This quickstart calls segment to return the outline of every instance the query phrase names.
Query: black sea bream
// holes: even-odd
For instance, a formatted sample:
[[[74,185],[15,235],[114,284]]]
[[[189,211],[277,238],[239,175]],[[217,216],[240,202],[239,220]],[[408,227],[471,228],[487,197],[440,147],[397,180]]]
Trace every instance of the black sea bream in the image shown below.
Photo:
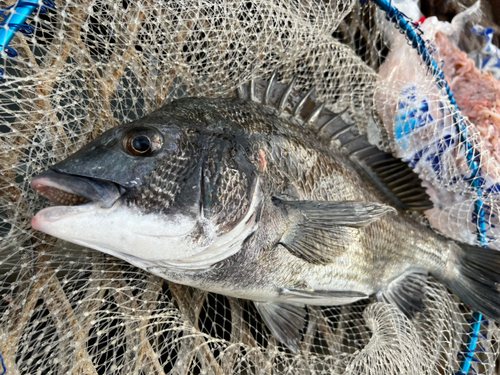
[[[447,285],[472,307],[496,320],[500,318],[500,252],[452,242],[415,221],[407,212],[428,209],[431,205],[416,175],[402,162],[370,145],[356,128],[322,106],[315,107],[311,93],[300,96],[291,87],[274,82],[273,77],[269,84],[262,81],[245,84],[239,89],[237,98],[186,98],[175,101],[137,121],[110,129],[76,153],[35,178],[31,184],[38,192],[62,206],[46,208],[33,217],[33,228],[65,240],[110,254],[171,281],[234,297],[252,300],[271,331],[294,352],[298,352],[306,305],[333,305],[348,304],[375,294],[380,299],[394,303],[409,315],[420,306],[426,274],[430,273]]]

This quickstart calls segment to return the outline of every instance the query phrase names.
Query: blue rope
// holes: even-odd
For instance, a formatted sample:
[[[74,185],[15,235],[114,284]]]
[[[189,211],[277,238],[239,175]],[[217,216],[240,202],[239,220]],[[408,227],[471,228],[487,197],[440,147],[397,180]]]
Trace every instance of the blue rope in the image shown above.
[[[48,8],[53,9],[56,7],[52,0],[42,0],[38,1],[30,0],[21,0],[14,5],[0,10],[0,15],[4,17],[4,21],[0,25],[0,52],[4,51],[8,57],[16,57],[18,54],[16,50],[8,46],[18,31],[20,31],[28,35],[33,33],[34,29],[33,27],[25,24],[26,20],[31,16],[36,9],[40,8],[40,14],[46,13]],[[0,81],[3,80],[4,72],[2,68],[0,68]],[[11,10],[9,14],[6,14],[8,10]]]
[[[7,369],[4,363],[4,360],[2,355],[0,353],[0,359],[3,370],[3,371],[0,375],[5,375],[7,373]]]
[[[471,332],[468,339],[467,348],[459,354],[459,359],[462,359],[461,366],[460,370],[455,375],[467,375],[469,372],[473,361],[474,362],[482,362],[475,358],[474,357],[474,353],[482,352],[484,349],[480,347],[480,349],[476,349],[478,341],[482,320],[482,314],[477,312],[473,312],[473,321],[471,325]]]
[[[486,226],[485,213],[483,208],[482,193],[482,181],[479,174],[479,154],[468,140],[468,136],[465,122],[448,84],[441,69],[433,58],[428,43],[422,39],[421,35],[423,34],[416,24],[411,21],[387,0],[371,0],[386,13],[388,19],[394,23],[401,33],[405,34],[409,43],[419,54],[430,71],[436,78],[436,83],[440,88],[445,90],[451,103],[455,106],[455,110],[452,114],[457,130],[459,137],[459,142],[464,145],[468,166],[471,171],[471,175],[468,179],[478,195],[474,205],[475,213],[477,217],[478,235],[478,241],[486,245]]]
[[[455,106],[455,110],[452,114],[459,137],[459,142],[464,145],[467,162],[471,173],[469,180],[471,185],[475,190],[477,197],[474,203],[474,212],[477,219],[478,236],[478,241],[485,246],[487,242],[486,231],[486,224],[484,206],[482,198],[482,181],[480,177],[479,154],[468,140],[468,136],[466,126],[463,118],[449,86],[442,71],[432,56],[432,49],[427,42],[423,40],[421,36],[423,33],[416,24],[410,20],[387,0],[372,0],[378,7],[386,13],[386,18],[395,24],[396,29],[399,29],[402,34],[405,34],[409,43],[419,54],[431,73],[435,76],[438,87],[445,90],[451,103]],[[467,349],[462,352],[463,361],[457,375],[467,375],[471,367],[472,361],[479,361],[474,358],[474,353],[484,350],[482,348],[476,351],[482,320],[482,316],[479,312],[474,312],[470,335],[467,344]],[[362,4],[368,0],[361,0]]]

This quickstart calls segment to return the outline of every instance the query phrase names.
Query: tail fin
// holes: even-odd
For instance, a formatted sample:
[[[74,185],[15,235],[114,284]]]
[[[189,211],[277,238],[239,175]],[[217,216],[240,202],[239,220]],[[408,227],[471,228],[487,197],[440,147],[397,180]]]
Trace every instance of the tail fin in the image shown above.
[[[454,268],[453,277],[447,279],[450,288],[467,304],[474,309],[492,319],[500,322],[500,251],[491,249],[478,247],[464,244],[459,244],[461,251],[457,249],[454,259],[450,258],[454,265],[448,265],[446,269],[450,270],[450,266]]]

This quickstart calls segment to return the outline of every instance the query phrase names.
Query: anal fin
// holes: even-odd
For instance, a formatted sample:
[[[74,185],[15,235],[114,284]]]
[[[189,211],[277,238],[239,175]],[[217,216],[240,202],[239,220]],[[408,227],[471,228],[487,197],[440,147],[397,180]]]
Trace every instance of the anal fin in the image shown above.
[[[255,307],[272,333],[295,354],[300,354],[300,349],[299,345],[302,336],[301,331],[305,324],[306,311],[304,306],[290,304],[278,302],[254,302]]]
[[[411,273],[405,274],[392,281],[385,290],[377,293],[377,298],[381,301],[395,304],[403,312],[409,317],[413,316],[415,312],[421,311],[423,306],[422,302],[424,295],[424,290],[427,278],[427,272],[423,271],[416,271]]]

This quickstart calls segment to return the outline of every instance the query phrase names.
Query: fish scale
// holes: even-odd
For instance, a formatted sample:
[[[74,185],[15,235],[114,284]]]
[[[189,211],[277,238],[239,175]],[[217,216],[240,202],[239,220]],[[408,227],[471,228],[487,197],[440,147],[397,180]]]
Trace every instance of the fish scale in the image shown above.
[[[381,300],[394,303],[410,317],[420,308],[427,272],[443,281],[467,303],[495,319],[500,317],[499,281],[500,254],[495,251],[452,242],[417,222],[407,211],[425,211],[431,204],[418,178],[405,163],[371,145],[356,127],[322,105],[315,106],[313,89],[303,96],[291,86],[276,83],[274,74],[270,81],[252,81],[239,88],[236,98],[186,98],[175,101],[139,120],[110,130],[66,160],[55,165],[49,175],[42,174],[33,181],[33,186],[42,192],[42,183],[91,200],[87,205],[49,208],[38,213],[33,220],[33,227],[49,234],[114,255],[165,279],[225,295],[252,300],[272,333],[294,352],[300,352],[299,343],[308,305],[342,305],[375,295]],[[111,207],[102,208],[96,195],[88,196],[79,184],[95,185],[104,177],[116,200]],[[147,139],[156,139],[146,155],[138,155],[131,141],[124,142],[128,134],[140,134],[143,148]]]

